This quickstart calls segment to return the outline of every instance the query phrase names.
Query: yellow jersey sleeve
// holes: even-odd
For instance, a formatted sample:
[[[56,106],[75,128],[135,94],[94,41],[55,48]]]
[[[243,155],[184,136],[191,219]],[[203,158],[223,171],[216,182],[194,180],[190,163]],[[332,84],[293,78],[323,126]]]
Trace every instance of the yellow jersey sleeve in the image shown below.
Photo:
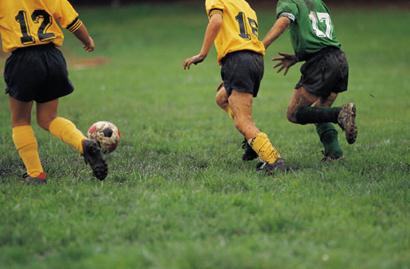
[[[71,32],[75,32],[77,30],[81,27],[82,23],[79,19],[79,15],[70,3],[66,0],[53,0],[51,1],[55,1],[56,5],[55,13],[53,15],[54,17],[59,23],[62,27],[67,29]]]
[[[225,7],[223,1],[221,0],[206,0],[205,5],[206,7],[206,11],[208,16],[212,14],[210,13],[215,10],[219,10],[223,12]]]

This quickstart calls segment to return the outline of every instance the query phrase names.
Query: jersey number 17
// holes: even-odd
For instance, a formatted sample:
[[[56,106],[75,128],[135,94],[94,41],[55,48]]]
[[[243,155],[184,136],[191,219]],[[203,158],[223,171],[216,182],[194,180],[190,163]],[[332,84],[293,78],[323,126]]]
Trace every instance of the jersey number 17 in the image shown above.
[[[312,27],[314,32],[318,37],[323,38],[327,38],[332,39],[333,29],[331,19],[329,14],[328,13],[324,13],[311,11],[309,15],[309,17],[312,23]],[[324,28],[320,26],[324,23],[325,25],[325,30]]]

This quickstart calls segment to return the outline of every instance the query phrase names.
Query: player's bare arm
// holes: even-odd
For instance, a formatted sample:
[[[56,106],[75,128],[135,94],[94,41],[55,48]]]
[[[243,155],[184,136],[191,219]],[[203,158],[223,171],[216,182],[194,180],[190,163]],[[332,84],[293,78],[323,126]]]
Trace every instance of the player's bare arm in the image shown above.
[[[274,41],[278,39],[289,26],[291,24],[291,20],[287,17],[283,16],[277,19],[275,23],[271,29],[266,35],[262,42],[267,49]],[[273,58],[273,61],[279,61],[273,68],[278,68],[278,74],[284,69],[284,75],[286,75],[290,67],[298,62],[297,56],[284,53],[279,53],[279,57]]]
[[[266,49],[278,38],[281,36],[284,31],[288,28],[291,23],[291,20],[288,18],[283,16],[279,18],[278,18],[273,26],[262,41]]]
[[[216,38],[221,28],[223,23],[223,19],[222,14],[216,13],[210,17],[210,19],[206,30],[204,39],[202,47],[200,53],[191,57],[186,59],[184,62],[183,66],[185,70],[189,70],[191,65],[201,63],[207,56],[212,46],[212,45]]]
[[[73,33],[83,44],[84,46],[84,50],[88,52],[90,52],[94,51],[95,47],[95,45],[94,41],[91,36],[90,36],[86,27],[83,23],[80,28]]]

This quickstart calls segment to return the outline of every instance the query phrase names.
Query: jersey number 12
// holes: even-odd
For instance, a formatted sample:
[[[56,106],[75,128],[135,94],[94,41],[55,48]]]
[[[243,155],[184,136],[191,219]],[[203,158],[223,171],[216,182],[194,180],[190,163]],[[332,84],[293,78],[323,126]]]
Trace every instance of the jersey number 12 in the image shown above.
[[[312,27],[314,32],[318,37],[323,38],[327,38],[332,39],[332,35],[333,29],[331,19],[329,14],[327,13],[315,12],[311,11],[309,15],[309,17],[312,22]],[[326,26],[326,27],[323,32],[319,27],[320,27],[319,23],[323,23],[324,22]]]
[[[47,29],[51,26],[52,22],[51,16],[44,10],[36,10],[32,13],[31,18],[34,23],[39,23],[41,18],[42,22],[38,30],[37,34],[40,41],[45,41],[53,38],[56,36],[52,33],[46,33]],[[20,27],[22,34],[21,40],[22,44],[34,44],[36,39],[31,35],[27,18],[27,14],[25,10],[20,10],[15,18],[20,25]]]

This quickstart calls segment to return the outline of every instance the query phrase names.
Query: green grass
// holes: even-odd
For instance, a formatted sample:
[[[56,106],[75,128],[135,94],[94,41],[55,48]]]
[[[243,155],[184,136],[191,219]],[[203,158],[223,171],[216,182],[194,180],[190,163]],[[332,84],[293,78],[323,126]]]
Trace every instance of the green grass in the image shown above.
[[[36,127],[41,156],[49,176],[49,184],[44,187],[30,187],[20,183],[19,176],[24,172],[11,140],[6,95],[0,99],[0,268],[324,268],[393,268],[410,268],[410,101],[408,95],[410,81],[409,12],[397,10],[336,10],[334,18],[338,35],[349,58],[351,70],[350,90],[339,97],[337,105],[351,100],[358,104],[359,141],[351,147],[341,138],[346,157],[344,161],[328,164],[320,164],[321,148],[313,126],[297,126],[286,122],[285,113],[291,90],[300,75],[296,67],[284,78],[271,72],[269,58],[279,51],[291,51],[288,36],[281,38],[270,50],[266,59],[266,72],[260,95],[255,101],[254,113],[258,126],[268,133],[295,171],[272,178],[256,174],[253,163],[241,162],[240,137],[226,116],[214,104],[215,88],[220,80],[214,53],[201,65],[188,72],[181,70],[182,60],[199,50],[206,21],[203,10],[177,6],[135,6],[117,9],[83,9],[81,13],[96,41],[98,48],[94,55],[85,55],[76,39],[68,35],[64,50],[68,57],[85,57],[102,56],[110,58],[110,64],[83,70],[70,70],[70,76],[76,87],[75,93],[61,101],[60,115],[71,118],[84,132],[92,122],[103,119],[113,121],[121,128],[123,136],[120,148],[109,157],[110,175],[104,183],[95,181],[79,155],[56,139]],[[273,9],[258,10],[262,36],[268,30],[273,20]]]

